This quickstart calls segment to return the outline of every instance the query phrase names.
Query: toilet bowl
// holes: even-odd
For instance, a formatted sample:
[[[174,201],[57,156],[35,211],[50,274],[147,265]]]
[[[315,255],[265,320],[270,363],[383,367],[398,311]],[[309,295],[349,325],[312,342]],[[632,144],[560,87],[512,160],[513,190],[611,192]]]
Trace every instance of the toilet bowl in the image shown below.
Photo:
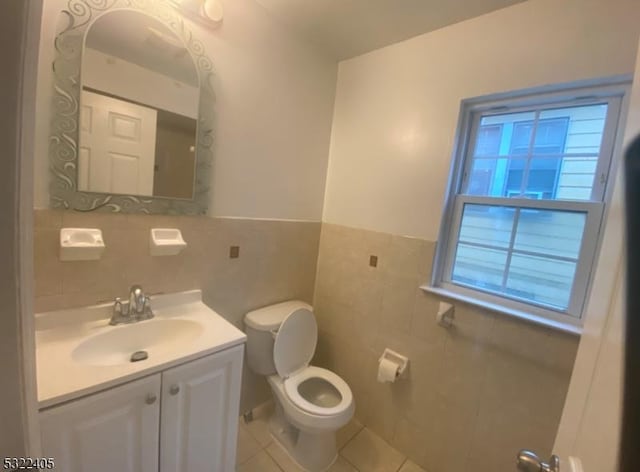
[[[254,372],[266,376],[274,396],[276,407],[270,422],[270,431],[276,440],[299,466],[310,472],[319,472],[331,467],[337,456],[335,432],[352,418],[355,407],[352,393],[347,383],[336,374],[326,369],[309,365],[315,351],[317,340],[317,325],[311,307],[303,302],[290,301],[256,310],[247,314],[245,320],[247,331],[247,359],[249,366]]]
[[[302,430],[310,432],[334,431],[345,425],[352,418],[355,407],[351,390],[344,380],[331,371],[317,367],[309,366],[294,376],[284,380],[277,375],[268,376],[268,381],[274,393],[283,407],[285,413],[293,425]]]

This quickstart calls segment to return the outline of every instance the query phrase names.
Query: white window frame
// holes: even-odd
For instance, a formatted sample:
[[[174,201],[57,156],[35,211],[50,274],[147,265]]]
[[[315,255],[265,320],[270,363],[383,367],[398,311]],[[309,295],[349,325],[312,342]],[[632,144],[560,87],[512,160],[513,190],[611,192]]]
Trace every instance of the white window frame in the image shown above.
[[[448,187],[430,284],[422,287],[425,290],[566,331],[580,333],[583,321],[583,315],[598,252],[606,209],[607,196],[614,179],[609,182],[609,176],[615,176],[616,161],[614,155],[620,134],[621,111],[628,86],[627,80],[616,80],[599,85],[586,87],[564,87],[549,91],[511,93],[496,97],[471,99],[462,102],[456,145],[452,161]],[[608,104],[605,126],[594,181],[591,200],[537,200],[525,198],[515,198],[463,195],[467,177],[471,175],[472,148],[482,117],[527,111],[535,111],[537,116],[543,109],[600,104],[604,102]],[[465,204],[478,204],[511,207],[525,209],[543,209],[584,212],[586,216],[585,228],[568,309],[563,311],[524,300],[484,291],[451,280],[463,209]]]

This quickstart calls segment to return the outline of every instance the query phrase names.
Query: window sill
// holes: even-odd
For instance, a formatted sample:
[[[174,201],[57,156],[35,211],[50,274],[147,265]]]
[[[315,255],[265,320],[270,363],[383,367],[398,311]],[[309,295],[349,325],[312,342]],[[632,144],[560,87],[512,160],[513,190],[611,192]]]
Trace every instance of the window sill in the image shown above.
[[[524,321],[543,326],[566,333],[578,336],[582,335],[582,327],[546,318],[533,314],[488,302],[439,287],[430,286],[425,284],[420,287],[423,291],[476,306],[498,313],[520,319]]]

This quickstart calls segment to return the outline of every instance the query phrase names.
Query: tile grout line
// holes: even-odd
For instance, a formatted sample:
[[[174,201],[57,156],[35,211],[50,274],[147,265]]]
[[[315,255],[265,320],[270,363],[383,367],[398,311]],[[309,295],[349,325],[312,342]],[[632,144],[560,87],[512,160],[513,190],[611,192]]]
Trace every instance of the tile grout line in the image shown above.
[[[268,446],[265,446],[262,450],[262,452],[266,453],[266,454],[281,472],[286,472],[284,469],[277,460],[277,459],[270,454],[268,450]]]
[[[266,449],[270,443],[265,446],[264,447],[247,426],[247,424],[240,415],[238,429],[243,429],[253,441],[257,444],[258,448],[256,451],[243,461],[236,463],[236,468],[248,462],[263,452],[267,454],[277,466],[281,471],[282,469],[277,462],[268,453]]]
[[[366,426],[362,423],[361,424],[360,428],[352,434],[349,438],[343,445],[343,446],[338,449],[339,452],[345,449],[349,443],[351,443],[355,438]]]
[[[255,437],[247,427],[246,431],[253,440],[259,445],[259,449],[255,453],[251,455],[241,463],[238,463],[237,466],[242,466],[263,452],[280,472],[287,472],[287,470],[268,449],[273,444],[273,441],[263,446]],[[366,425],[362,425],[345,443],[342,447],[338,449],[338,459],[342,460],[352,468],[356,472],[360,472],[360,469],[341,453],[350,443],[352,443],[358,434],[367,429]],[[409,457],[403,454],[404,458],[398,467],[394,472],[400,472],[406,464],[410,461]]]
[[[410,460],[409,459],[408,457],[405,457],[405,460],[401,463],[399,467],[396,471],[397,472],[401,471],[406,463]]]
[[[340,457],[352,467],[356,472],[360,472],[358,468],[341,453],[355,438],[358,434],[366,428],[366,427],[362,422],[361,425],[355,433],[346,441],[342,447],[338,449],[338,456]]]
[[[344,461],[348,463],[356,472],[360,472],[360,470],[351,462],[345,457],[340,454],[337,454],[344,459]]]

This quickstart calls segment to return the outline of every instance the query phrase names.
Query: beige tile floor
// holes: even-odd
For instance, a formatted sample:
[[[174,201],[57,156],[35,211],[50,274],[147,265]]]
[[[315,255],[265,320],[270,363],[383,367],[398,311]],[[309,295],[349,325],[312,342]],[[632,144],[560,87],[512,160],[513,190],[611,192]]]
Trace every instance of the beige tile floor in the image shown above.
[[[339,451],[339,458],[330,469],[330,472],[426,472],[368,429],[354,419],[337,433],[337,440]],[[236,472],[298,472],[302,470],[293,462],[279,445],[273,441],[268,430],[268,418],[272,409],[272,404],[266,404],[254,410],[254,420],[246,424],[241,417],[239,423]]]

